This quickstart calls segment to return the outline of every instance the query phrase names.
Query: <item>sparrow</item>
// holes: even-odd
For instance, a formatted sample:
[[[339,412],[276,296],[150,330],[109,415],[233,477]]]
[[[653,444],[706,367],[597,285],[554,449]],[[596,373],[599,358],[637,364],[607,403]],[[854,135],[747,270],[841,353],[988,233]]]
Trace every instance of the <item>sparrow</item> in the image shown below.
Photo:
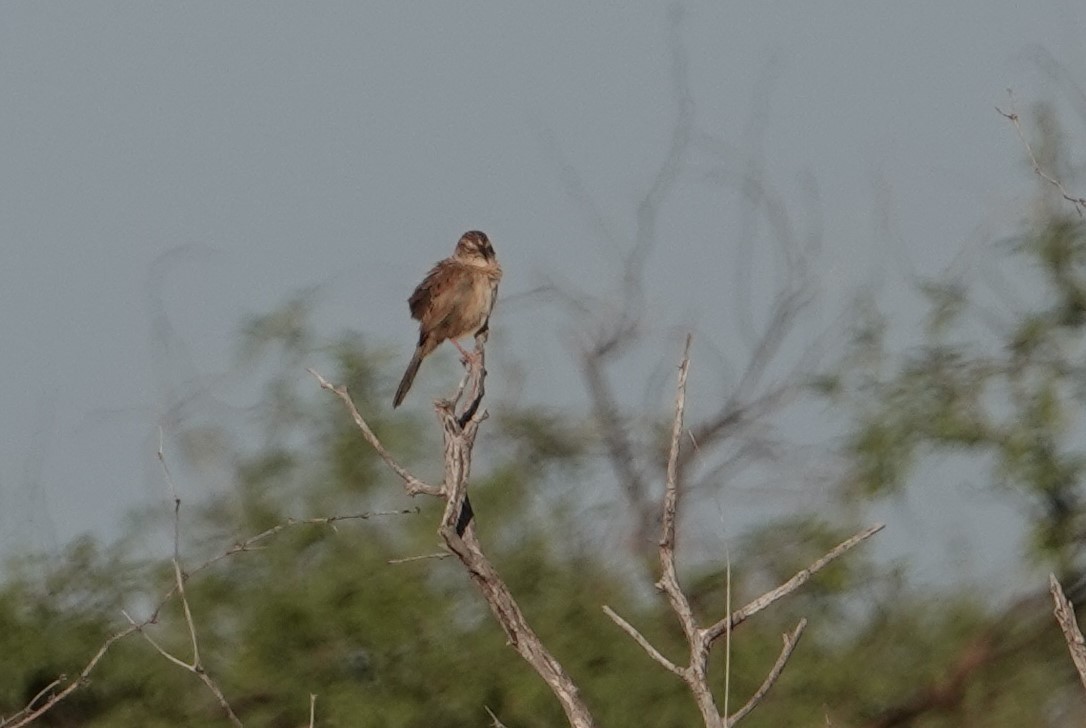
[[[452,256],[437,263],[413,292],[408,301],[412,318],[420,322],[417,346],[394,396],[393,404],[396,408],[402,403],[415,378],[422,360],[448,338],[467,360],[474,358],[460,346],[457,339],[471,334],[478,335],[487,331],[489,318],[495,302],[502,271],[486,233],[475,230],[464,233],[459,240]]]

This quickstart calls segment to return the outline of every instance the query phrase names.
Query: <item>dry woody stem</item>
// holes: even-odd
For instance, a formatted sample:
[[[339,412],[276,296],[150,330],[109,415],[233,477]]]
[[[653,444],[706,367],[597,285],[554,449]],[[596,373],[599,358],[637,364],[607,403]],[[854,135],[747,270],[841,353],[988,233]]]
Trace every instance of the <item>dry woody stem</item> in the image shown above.
[[[1061,585],[1054,575],[1050,575],[1050,589],[1054,602],[1054,614],[1063,634],[1074,664],[1084,688],[1086,688],[1086,642],[1076,620],[1074,610],[1072,605],[1065,595]]]
[[[688,335],[680,364],[661,517],[662,531],[658,545],[661,574],[656,586],[666,597],[680,624],[688,645],[688,662],[681,666],[661,653],[634,627],[607,605],[603,611],[642,647],[651,658],[685,682],[699,710],[706,728],[724,728],[734,725],[745,717],[764,699],[781,675],[807,625],[806,619],[802,619],[791,632],[784,635],[781,653],[759,688],[739,710],[729,716],[718,710],[710,685],[708,666],[711,648],[716,640],[732,631],[739,624],[771,604],[799,588],[822,568],[883,528],[881,524],[870,527],[856,534],[784,583],[708,627],[700,627],[689,601],[679,582],[676,563],[676,528],[682,488],[679,469],[691,339]]]
[[[445,499],[445,505],[438,532],[446,547],[460,561],[506,635],[509,643],[546,683],[560,703],[570,725],[576,728],[592,728],[594,722],[573,680],[532,629],[508,587],[486,555],[476,533],[474,516],[467,493],[474,445],[479,426],[488,416],[481,404],[484,395],[485,367],[484,337],[476,337],[476,356],[467,362],[468,370],[452,400],[435,401],[435,409],[443,431],[444,478],[440,486],[427,485],[400,466],[381,444],[358,411],[345,387],[332,385],[315,371],[309,370],[324,389],[331,391],[342,401],[364,437],[402,481],[405,491],[412,496],[421,493]]]

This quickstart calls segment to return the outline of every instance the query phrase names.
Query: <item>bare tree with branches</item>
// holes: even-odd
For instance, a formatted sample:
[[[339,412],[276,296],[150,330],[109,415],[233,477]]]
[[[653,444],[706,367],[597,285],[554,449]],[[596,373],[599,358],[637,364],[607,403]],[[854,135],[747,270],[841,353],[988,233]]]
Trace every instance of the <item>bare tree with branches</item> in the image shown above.
[[[488,417],[482,405],[486,372],[482,341],[477,340],[477,356],[467,363],[468,371],[453,398],[434,403],[444,436],[443,482],[437,486],[425,484],[401,466],[376,437],[345,387],[335,385],[310,369],[322,388],[334,393],[343,403],[365,439],[400,478],[409,495],[426,494],[444,499],[446,505],[437,530],[446,547],[457,557],[505,633],[510,644],[550,687],[573,728],[589,728],[595,724],[575,682],[527,621],[512,593],[486,554],[475,530],[475,516],[467,497],[473,449],[480,424]],[[816,572],[881,529],[881,525],[870,527],[848,539],[788,581],[707,627],[699,627],[688,600],[679,583],[675,559],[676,525],[679,501],[679,444],[682,437],[690,337],[681,361],[662,509],[663,532],[659,544],[661,577],[657,585],[672,605],[690,645],[690,664],[682,669],[665,657],[633,627],[605,604],[604,611],[642,646],[652,658],[687,682],[708,728],[733,725],[752,711],[779,677],[807,623],[803,619],[785,639],[781,654],[760,688],[743,707],[730,716],[722,716],[715,705],[707,675],[710,648],[748,618],[801,586]]]

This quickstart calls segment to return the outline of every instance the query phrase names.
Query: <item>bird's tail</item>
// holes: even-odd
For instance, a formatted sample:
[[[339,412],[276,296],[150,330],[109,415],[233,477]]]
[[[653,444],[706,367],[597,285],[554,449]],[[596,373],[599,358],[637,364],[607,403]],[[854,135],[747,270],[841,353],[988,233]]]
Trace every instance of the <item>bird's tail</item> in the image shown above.
[[[424,354],[421,346],[415,348],[415,350],[395,394],[393,402],[394,408],[399,406],[403,401],[412,384],[421,364]]]

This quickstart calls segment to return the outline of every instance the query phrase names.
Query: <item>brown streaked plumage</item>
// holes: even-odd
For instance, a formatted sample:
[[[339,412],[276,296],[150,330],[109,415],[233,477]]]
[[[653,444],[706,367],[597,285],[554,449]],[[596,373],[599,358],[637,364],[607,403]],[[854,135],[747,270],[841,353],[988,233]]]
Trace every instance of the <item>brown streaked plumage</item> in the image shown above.
[[[423,359],[448,338],[466,358],[470,355],[455,341],[461,337],[486,331],[502,274],[493,249],[486,235],[480,231],[468,231],[461,237],[452,256],[441,261],[432,268],[408,300],[412,318],[420,322],[419,338],[415,351],[396,392],[393,403],[395,408],[401,404],[411,386]]]

